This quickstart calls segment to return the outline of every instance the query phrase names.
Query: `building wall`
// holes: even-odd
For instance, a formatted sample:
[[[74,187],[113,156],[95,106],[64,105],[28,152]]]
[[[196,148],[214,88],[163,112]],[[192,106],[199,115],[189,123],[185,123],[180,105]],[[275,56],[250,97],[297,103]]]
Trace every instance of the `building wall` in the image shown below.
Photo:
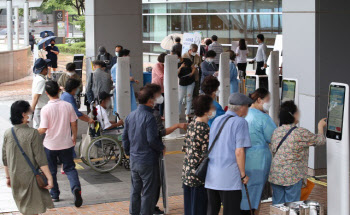
[[[143,0],[143,43],[144,61],[156,61],[157,54],[165,51],[160,46],[161,40],[166,36],[172,33],[181,33],[199,31],[202,33],[202,38],[210,37],[214,34],[219,37],[219,42],[223,44],[227,50],[229,49],[233,40],[246,39],[249,45],[250,57],[252,57],[256,51],[256,35],[260,33],[264,34],[266,38],[266,43],[272,48],[276,34],[282,34],[282,0],[263,1],[259,0],[247,1],[240,0],[236,1],[227,1],[223,0],[219,1],[205,0],[207,1],[189,0]]]

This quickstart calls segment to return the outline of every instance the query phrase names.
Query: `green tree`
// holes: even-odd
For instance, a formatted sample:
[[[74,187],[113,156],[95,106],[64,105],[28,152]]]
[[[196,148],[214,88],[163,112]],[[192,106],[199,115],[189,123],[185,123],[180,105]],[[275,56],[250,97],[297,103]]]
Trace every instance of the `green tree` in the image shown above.
[[[65,10],[71,13],[79,15],[79,16],[84,15],[85,9],[85,0],[44,0],[42,4],[38,10],[44,12],[42,13],[50,14],[54,12],[52,11],[59,10]]]

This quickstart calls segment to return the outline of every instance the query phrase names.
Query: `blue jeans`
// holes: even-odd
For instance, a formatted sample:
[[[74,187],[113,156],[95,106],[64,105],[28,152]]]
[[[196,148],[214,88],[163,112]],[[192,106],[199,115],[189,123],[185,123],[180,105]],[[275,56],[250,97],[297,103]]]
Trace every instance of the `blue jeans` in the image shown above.
[[[301,192],[302,184],[302,180],[300,180],[300,181],[293,185],[289,186],[284,186],[276,185],[271,183],[273,191],[273,197],[272,195],[273,203],[274,204],[279,204],[291,202],[300,201]]]
[[[195,83],[193,83],[187,86],[183,86],[179,85],[179,112],[181,115],[182,109],[182,103],[185,96],[186,96],[186,110],[185,114],[188,115],[190,114],[190,111],[192,107],[193,93],[195,85]]]
[[[184,215],[206,215],[207,213],[208,200],[207,195],[207,191],[204,187],[204,185],[196,187],[191,187],[184,184],[183,183],[184,197]]]
[[[81,190],[81,187],[79,179],[77,170],[75,168],[75,163],[73,157],[73,153],[74,147],[62,150],[50,150],[46,148],[45,147],[45,151],[48,161],[49,168],[53,178],[54,187],[50,190],[51,197],[55,199],[59,198],[60,193],[59,188],[57,181],[57,162],[58,158],[62,163],[64,172],[67,176],[70,183],[71,190],[72,194],[74,190],[77,189]]]
[[[137,163],[131,161],[130,165],[131,169],[131,185],[130,206],[129,211],[131,215],[152,215],[154,211],[155,204],[154,204],[157,193],[155,193],[160,191],[157,189],[155,175],[156,169],[158,164],[152,165],[146,165]]]

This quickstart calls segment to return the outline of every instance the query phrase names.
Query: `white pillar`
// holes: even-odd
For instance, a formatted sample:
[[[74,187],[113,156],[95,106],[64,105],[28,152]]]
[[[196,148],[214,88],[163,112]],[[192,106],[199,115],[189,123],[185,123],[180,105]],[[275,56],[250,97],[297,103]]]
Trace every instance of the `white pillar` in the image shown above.
[[[178,65],[177,61],[178,57],[175,55],[168,55],[165,57],[164,72],[164,91],[165,113],[165,127],[170,127],[175,124],[180,122],[179,121],[179,114],[178,91],[178,79],[177,75]],[[177,130],[168,136],[171,138],[175,138],[179,136],[179,130]]]
[[[19,11],[18,7],[16,7],[14,8],[15,24],[15,44],[19,44]]]
[[[230,54],[226,52],[225,52],[220,55],[220,64],[218,80],[220,81],[219,92],[220,90],[219,97],[219,103],[224,109],[227,105],[228,107],[228,99],[230,95]]]
[[[268,79],[269,85],[269,91],[271,95],[271,107],[269,111],[269,114],[276,124],[277,125],[279,124],[279,120],[278,116],[280,104],[279,84],[279,51],[272,51],[270,54],[271,63],[270,64],[270,71]]]
[[[127,116],[131,111],[130,87],[130,58],[128,57],[120,57],[122,58],[118,58],[117,71],[116,83],[117,103],[117,110],[121,118],[121,119],[125,120]]]
[[[24,4],[24,45],[27,46],[29,45],[29,4],[27,0]]]
[[[12,21],[12,0],[7,0],[7,32],[7,40],[8,50],[11,51],[13,50],[13,31],[12,26],[13,28]]]

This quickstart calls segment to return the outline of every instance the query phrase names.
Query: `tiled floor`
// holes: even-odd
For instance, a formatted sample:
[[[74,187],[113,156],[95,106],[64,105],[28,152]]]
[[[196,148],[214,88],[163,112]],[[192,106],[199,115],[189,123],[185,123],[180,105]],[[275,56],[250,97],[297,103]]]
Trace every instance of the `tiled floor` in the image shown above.
[[[91,205],[85,205],[81,208],[69,207],[56,208],[48,211],[44,215],[65,215],[69,214],[90,215],[126,215],[130,213],[128,213],[129,201],[120,201],[122,202],[117,202],[101,204]],[[183,198],[182,194],[177,196],[171,196],[169,199],[169,206],[170,210],[168,214],[174,215],[178,215],[183,214]],[[310,199],[318,201],[325,206],[326,206],[327,187],[320,185],[316,184],[314,189],[310,196],[309,200]],[[269,207],[271,203],[264,203],[261,208],[260,215],[269,215]],[[0,215],[11,215],[18,214],[20,213],[5,213]]]

